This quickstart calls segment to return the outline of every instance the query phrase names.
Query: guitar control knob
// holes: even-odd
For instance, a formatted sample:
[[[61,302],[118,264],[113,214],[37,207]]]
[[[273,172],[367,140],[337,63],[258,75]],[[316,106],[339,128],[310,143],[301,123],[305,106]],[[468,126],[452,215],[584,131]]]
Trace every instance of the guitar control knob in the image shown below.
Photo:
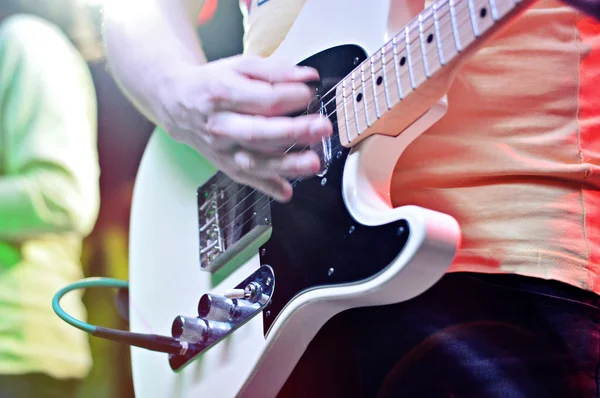
[[[244,299],[232,299],[224,296],[209,294],[204,294],[199,301],[198,310],[199,317],[212,321],[225,322],[235,322],[241,319],[249,316],[257,310],[258,306]]]
[[[190,343],[202,343],[210,339],[226,334],[230,329],[230,325],[220,322],[209,321],[199,318],[195,318],[183,316],[178,316],[173,320],[171,333],[173,338]]]
[[[237,300],[233,300],[223,296],[208,294],[204,294],[201,298],[198,305],[198,313],[201,318],[225,322],[229,321],[234,315],[237,304]]]

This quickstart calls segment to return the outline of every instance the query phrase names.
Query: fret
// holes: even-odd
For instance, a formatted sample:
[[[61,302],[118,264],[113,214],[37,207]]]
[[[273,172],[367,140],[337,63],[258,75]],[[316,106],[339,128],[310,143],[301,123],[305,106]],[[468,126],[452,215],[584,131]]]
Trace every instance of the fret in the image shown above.
[[[441,62],[437,45],[436,33],[434,23],[433,12],[433,8],[428,8],[419,15],[419,32],[421,52],[424,63],[425,74],[427,78],[431,77],[434,74],[441,68]]]
[[[382,116],[381,115],[379,107],[378,95],[376,85],[377,85],[375,72],[374,65],[374,57],[370,57],[370,68],[371,84],[374,101],[374,105],[377,119],[378,119]],[[380,75],[381,71],[377,74]]]
[[[439,52],[441,53],[440,57],[442,65],[449,63],[459,52],[458,46],[455,40],[452,17],[449,3],[447,0],[443,2],[438,2],[434,3],[434,18],[436,25],[436,34]]]
[[[387,74],[387,66],[385,54],[386,54],[386,46],[383,46],[381,50],[381,55],[380,59],[381,63],[380,66],[383,82],[383,86],[385,97],[386,102],[388,110],[392,108],[392,107],[388,85]]]
[[[447,62],[444,55],[442,48],[442,39],[440,35],[440,22],[438,14],[438,10],[440,6],[438,2],[434,2],[432,6],[433,18],[434,23],[435,37],[439,59],[442,66],[446,64]],[[444,38],[444,41],[447,41],[447,38]]]
[[[493,19],[496,21],[500,18],[499,13],[499,11],[494,0],[490,0],[490,5]]]
[[[394,45],[395,41],[394,39],[384,45],[382,53],[383,76],[387,83],[384,80],[384,84],[386,89],[386,94],[389,98],[389,106],[392,107],[402,100],[401,94],[401,86],[399,76],[399,68],[397,56],[395,56],[395,49]]]
[[[401,87],[403,96],[405,99],[413,90],[414,92],[413,80],[411,76],[412,70],[409,66],[410,64],[408,56],[408,52],[406,48],[406,38],[405,31],[403,31],[396,36],[405,35],[402,41],[397,41],[398,45],[396,49],[397,53],[398,63],[397,61],[400,83]]]
[[[469,7],[473,28],[476,36],[479,37],[491,28],[494,24],[493,18],[491,17],[490,6],[487,0],[469,0]]]
[[[397,51],[397,39],[395,35],[392,40],[393,46],[392,48],[393,52],[393,59],[394,59],[393,63],[394,67],[397,90],[399,98],[402,99],[404,98],[403,93],[400,77],[399,64],[400,60],[399,62]]]
[[[369,117],[367,106],[368,99],[367,94],[365,90],[365,81],[364,76],[363,63],[361,63],[360,68],[360,87],[355,91],[359,93],[357,95],[355,92],[355,99],[361,97],[356,97],[362,93],[362,100],[356,100],[357,105],[360,101],[364,108],[364,117],[368,128],[370,126]]]
[[[349,142],[354,138],[351,132],[349,123],[348,118],[347,100],[346,91],[345,87],[346,79],[344,79],[341,84],[342,92],[341,94],[343,106],[343,112],[344,116],[343,120],[343,124],[345,128],[347,137]],[[339,104],[337,100],[339,93],[340,92],[336,92],[336,102]],[[338,116],[338,127],[339,129],[340,120],[339,113]],[[340,105],[337,105],[338,110]],[[339,91],[339,85],[337,91]]]
[[[469,14],[473,31],[475,36],[477,37],[481,35],[477,22],[477,17],[474,10],[474,5],[472,0],[468,0]]]
[[[414,90],[417,87],[418,83],[416,83],[415,78],[413,71],[412,65],[413,63],[412,58],[411,43],[410,26],[406,26],[404,30],[405,40],[405,46],[407,57],[407,62],[410,79],[412,89]]]
[[[364,99],[364,95],[362,91],[357,90],[357,86],[355,72],[353,71],[351,75],[352,91],[352,105],[354,114],[356,129],[356,133],[359,135],[368,127],[366,123],[366,113],[364,116],[362,111],[359,109],[363,104]]]
[[[468,1],[450,0],[450,8],[454,11],[454,15],[456,34],[458,37],[458,42],[460,45],[460,50],[462,50],[469,46],[475,39],[475,35],[473,29],[471,21],[471,16],[469,10]]]
[[[515,5],[513,0],[490,0],[492,12],[493,21],[497,21],[505,16],[509,12],[513,9]]]
[[[421,38],[419,30],[419,21],[415,20],[408,28],[407,26],[406,42],[410,43],[407,47],[407,52],[409,55],[409,60],[408,65],[412,84],[414,89],[418,88],[427,78],[426,61],[423,56],[421,42]]]
[[[463,44],[461,43],[458,26],[459,26],[458,22],[457,21],[456,11],[454,5],[455,0],[449,0],[449,6],[451,15],[452,29],[455,41],[457,51],[459,52],[463,50]]]
[[[372,90],[372,85],[369,79],[365,79],[365,62],[363,62],[360,67],[361,79],[361,85],[360,90],[363,94],[363,99],[362,101],[364,109],[367,127],[370,127],[378,118],[375,112],[374,103],[374,94]]]
[[[446,75],[441,75],[441,79],[428,79],[440,72],[443,66],[460,57],[460,52],[470,47],[477,39],[492,29],[497,22],[512,11],[520,3],[528,4],[520,0],[435,0],[432,6],[423,11],[401,31],[370,57],[336,86],[336,98],[337,124],[340,141],[344,146],[349,147],[374,134],[380,133],[393,134],[387,127],[398,124],[402,130],[411,123],[413,114],[422,114],[430,102],[419,105],[419,101],[424,98],[434,100],[446,92],[445,79],[450,78],[452,73],[456,68],[449,64]],[[409,112],[405,114],[395,113],[387,119],[386,112],[402,101],[406,101]],[[412,92],[423,88],[421,96],[409,96]]]

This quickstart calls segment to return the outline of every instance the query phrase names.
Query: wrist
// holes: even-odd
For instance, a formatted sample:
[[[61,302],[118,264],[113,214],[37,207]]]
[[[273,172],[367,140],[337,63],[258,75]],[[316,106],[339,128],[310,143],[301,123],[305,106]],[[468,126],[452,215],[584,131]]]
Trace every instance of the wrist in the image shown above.
[[[150,87],[148,107],[154,118],[153,122],[162,128],[173,138],[178,141],[185,141],[185,137],[179,137],[180,129],[180,123],[190,117],[190,107],[194,106],[195,100],[198,100],[198,93],[194,93],[194,87],[198,88],[197,84],[202,72],[200,69],[201,65],[184,62],[179,62],[175,63],[171,63],[164,68],[157,69],[156,73],[153,79],[154,84]]]
[[[157,118],[162,127],[167,127],[172,118],[173,107],[176,106],[177,99],[180,95],[182,81],[188,81],[187,76],[191,74],[191,70],[198,66],[183,62],[171,63],[163,68],[156,68],[152,81],[150,96],[151,100],[150,104],[151,111]]]

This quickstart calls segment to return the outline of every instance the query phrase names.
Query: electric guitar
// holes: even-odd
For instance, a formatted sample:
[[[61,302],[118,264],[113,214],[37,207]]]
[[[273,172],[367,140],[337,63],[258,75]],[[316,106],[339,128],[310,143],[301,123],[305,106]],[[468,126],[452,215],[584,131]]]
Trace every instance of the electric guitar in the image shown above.
[[[533,1],[505,0],[439,0],[416,16],[407,11],[416,4],[410,0],[308,0],[288,34],[272,57],[318,69],[321,79],[307,112],[320,112],[332,120],[335,134],[312,148],[321,156],[322,169],[316,177],[294,180],[294,200],[283,205],[256,191],[233,182],[189,147],[172,141],[160,128],[152,136],[139,169],[133,198],[130,238],[130,323],[132,332],[168,334],[188,343],[186,351],[175,356],[132,348],[133,380],[137,397],[275,397],[321,327],[336,314],[352,308],[399,303],[419,295],[437,282],[449,268],[460,242],[460,228],[454,217],[417,206],[392,207],[389,189],[394,166],[405,147],[443,116],[447,108],[444,96],[461,64],[493,34],[523,11]]]

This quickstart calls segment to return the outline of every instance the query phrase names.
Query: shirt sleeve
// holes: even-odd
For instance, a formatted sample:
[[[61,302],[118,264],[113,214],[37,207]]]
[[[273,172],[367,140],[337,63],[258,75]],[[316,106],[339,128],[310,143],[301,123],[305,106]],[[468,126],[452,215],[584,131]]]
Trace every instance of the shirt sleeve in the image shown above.
[[[94,226],[99,208],[99,173],[97,149],[96,97],[89,69],[72,45],[57,28],[35,17],[19,16],[7,20],[0,28],[0,137],[0,240],[20,240],[48,233],[75,232],[86,236]]]

